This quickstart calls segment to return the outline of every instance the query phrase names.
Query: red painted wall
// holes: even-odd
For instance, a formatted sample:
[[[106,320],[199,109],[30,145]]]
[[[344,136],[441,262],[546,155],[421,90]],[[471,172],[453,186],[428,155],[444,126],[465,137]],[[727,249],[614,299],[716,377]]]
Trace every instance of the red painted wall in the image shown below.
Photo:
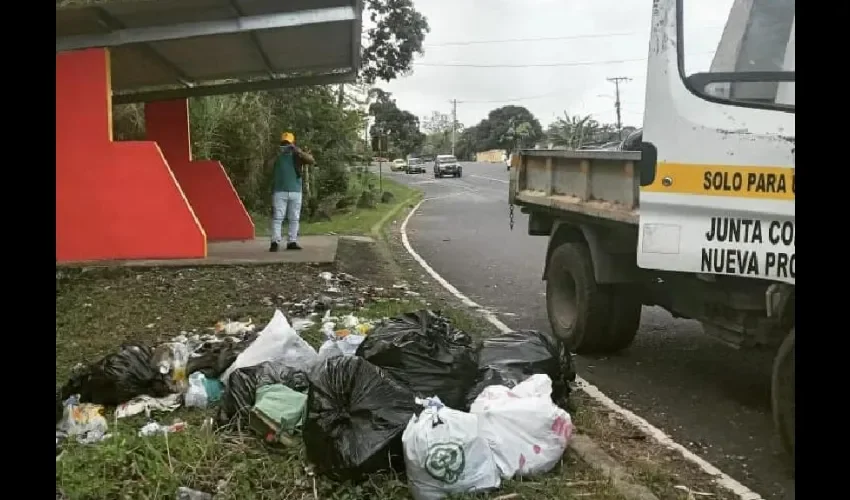
[[[253,239],[255,234],[254,225],[221,163],[217,161],[192,161],[188,107],[188,102],[185,98],[180,100],[152,102],[145,105],[146,134],[148,139],[157,142],[210,241],[245,240]]]
[[[56,262],[108,260],[177,258],[204,258],[207,252],[206,235],[155,142],[112,142],[110,65],[108,51],[103,48],[56,54]]]

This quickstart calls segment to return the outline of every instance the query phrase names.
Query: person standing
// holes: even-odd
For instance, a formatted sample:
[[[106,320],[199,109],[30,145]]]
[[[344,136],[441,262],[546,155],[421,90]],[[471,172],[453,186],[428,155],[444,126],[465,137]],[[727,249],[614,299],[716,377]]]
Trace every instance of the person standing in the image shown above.
[[[298,236],[302,203],[302,188],[303,166],[315,164],[314,159],[310,153],[298,148],[295,144],[295,135],[288,131],[282,133],[279,151],[274,161],[273,169],[272,222],[270,252],[278,252],[282,239],[282,228],[284,219],[288,219],[288,238],[286,246],[286,250],[301,250],[298,240]]]

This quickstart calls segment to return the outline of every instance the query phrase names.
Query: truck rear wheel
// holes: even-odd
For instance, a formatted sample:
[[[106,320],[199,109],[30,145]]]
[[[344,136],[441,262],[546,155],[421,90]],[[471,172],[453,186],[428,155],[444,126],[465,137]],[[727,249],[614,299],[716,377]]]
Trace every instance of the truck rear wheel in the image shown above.
[[[775,357],[771,382],[772,402],[772,410],[776,429],[783,447],[793,460],[795,451],[795,328],[792,328],[782,343]]]
[[[642,306],[639,295],[629,285],[600,285],[596,282],[589,248],[583,243],[565,243],[554,250],[550,256],[546,288],[547,310],[553,332],[573,352],[584,354],[616,352],[629,346],[637,331]]]

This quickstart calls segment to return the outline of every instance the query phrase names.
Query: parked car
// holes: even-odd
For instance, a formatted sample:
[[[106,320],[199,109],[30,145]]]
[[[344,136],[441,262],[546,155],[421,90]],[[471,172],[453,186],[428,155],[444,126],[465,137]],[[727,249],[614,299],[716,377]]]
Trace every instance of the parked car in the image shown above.
[[[407,163],[407,168],[406,172],[409,174],[420,173],[426,173],[425,165],[424,161],[418,158],[410,158]]]
[[[390,167],[392,172],[393,171],[405,171],[407,167],[407,162],[403,159],[394,159]]]
[[[455,156],[451,155],[437,155],[433,164],[434,178],[440,178],[447,174],[453,177],[462,177],[462,168]]]

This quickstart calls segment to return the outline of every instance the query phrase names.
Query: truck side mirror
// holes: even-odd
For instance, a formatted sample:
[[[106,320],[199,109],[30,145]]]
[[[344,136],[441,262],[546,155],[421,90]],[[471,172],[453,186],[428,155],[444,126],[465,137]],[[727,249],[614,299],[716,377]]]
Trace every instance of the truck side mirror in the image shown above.
[[[640,182],[640,186],[647,186],[652,184],[655,180],[657,167],[657,149],[652,143],[646,142],[640,142],[638,149],[641,153],[641,157],[637,164]]]

